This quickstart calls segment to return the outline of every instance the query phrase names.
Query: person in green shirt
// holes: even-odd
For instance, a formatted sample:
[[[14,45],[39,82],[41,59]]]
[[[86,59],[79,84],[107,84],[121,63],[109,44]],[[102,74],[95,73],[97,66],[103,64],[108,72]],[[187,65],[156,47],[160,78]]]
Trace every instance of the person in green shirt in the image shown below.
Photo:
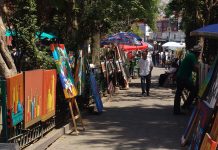
[[[192,80],[192,71],[193,71],[197,72],[198,68],[198,61],[197,61],[200,54],[201,48],[199,45],[196,45],[186,55],[184,59],[182,61],[179,67],[176,77],[177,87],[175,96],[174,101],[174,114],[180,114],[180,106],[182,91],[185,89],[189,90],[189,95],[187,99],[184,103],[182,107],[184,109],[188,109],[191,104],[196,96],[197,92],[197,89],[194,84]]]

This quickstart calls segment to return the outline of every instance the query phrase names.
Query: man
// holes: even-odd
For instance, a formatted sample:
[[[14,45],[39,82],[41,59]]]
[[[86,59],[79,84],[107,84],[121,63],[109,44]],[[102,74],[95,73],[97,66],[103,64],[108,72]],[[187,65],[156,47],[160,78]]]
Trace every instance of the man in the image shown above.
[[[147,93],[147,96],[149,96],[149,93],[151,81],[151,72],[153,68],[153,64],[152,60],[147,58],[147,56],[148,52],[144,52],[143,54],[142,52],[142,57],[139,61],[140,74],[141,80],[142,95],[145,96],[145,89]],[[146,79],[146,83],[145,85],[145,81]]]
[[[188,91],[189,89],[189,95],[187,99],[184,103],[182,107],[183,109],[187,109],[192,103],[197,94],[197,90],[192,80],[192,71],[198,72],[198,65],[197,61],[201,50],[201,46],[197,45],[193,47],[193,48],[185,57],[182,61],[180,66],[179,67],[176,78],[177,86],[177,88],[174,101],[174,114],[180,114],[180,105],[182,92],[185,87]]]

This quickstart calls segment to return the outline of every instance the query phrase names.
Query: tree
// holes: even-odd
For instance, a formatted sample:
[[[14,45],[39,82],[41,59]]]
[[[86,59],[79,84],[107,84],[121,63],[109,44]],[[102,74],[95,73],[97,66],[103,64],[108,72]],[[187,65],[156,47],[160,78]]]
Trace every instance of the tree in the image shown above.
[[[14,63],[13,59],[9,50],[6,44],[6,40],[5,36],[6,28],[2,18],[4,17],[7,12],[5,5],[2,0],[1,2],[0,0],[0,27],[1,25],[0,32],[0,41],[1,45],[0,50],[0,74],[1,76],[7,78],[5,77],[10,77],[16,74],[17,72],[16,67]]]
[[[182,12],[183,16],[182,23],[182,29],[185,31],[186,35],[186,46],[188,49],[192,47],[193,45],[197,43],[196,39],[192,37],[189,36],[189,33],[194,30],[200,27],[204,26],[208,24],[217,23],[218,17],[218,1],[216,0],[172,0],[168,5],[167,10],[166,8],[167,15],[173,14],[171,13],[174,11],[178,12],[176,13]]]

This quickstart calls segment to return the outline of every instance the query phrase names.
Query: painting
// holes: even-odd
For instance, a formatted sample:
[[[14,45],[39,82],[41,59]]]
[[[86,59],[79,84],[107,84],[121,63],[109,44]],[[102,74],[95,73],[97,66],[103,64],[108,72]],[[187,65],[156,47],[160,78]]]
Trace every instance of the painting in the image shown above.
[[[214,141],[218,142],[218,112],[217,110],[215,117],[212,127],[210,134],[213,140],[216,140]]]
[[[58,75],[59,73],[59,78],[60,78],[64,93],[66,99],[72,98],[78,95],[78,92],[75,86],[75,85],[71,69],[68,56],[66,52],[66,50],[64,44],[51,44],[50,47],[51,50],[56,64]]]
[[[40,120],[42,108],[43,89],[43,70],[39,69],[39,70],[26,71],[25,74],[25,128],[26,128],[34,124]]]
[[[79,57],[78,57],[76,66],[75,71],[75,86],[76,86],[78,91],[78,95],[82,95],[83,91],[85,87],[84,88],[85,77],[84,66],[84,62],[83,51],[81,50],[79,50]]]
[[[214,70],[215,67],[217,62],[217,58],[212,65],[206,77],[201,85],[199,89],[198,96],[202,98],[206,93],[206,90],[208,86],[211,81],[211,80]]]
[[[200,150],[216,150],[217,146],[217,142],[212,139],[208,133],[206,133],[204,137],[203,141],[201,145]]]
[[[10,126],[15,126],[22,121],[23,121],[24,115],[24,91],[23,72],[12,77],[6,79],[7,89],[7,107],[10,118],[9,117],[10,123],[9,127]]]
[[[44,121],[45,121],[55,115],[56,96],[56,87],[57,75],[56,70],[52,69],[54,70],[44,70],[43,75],[43,92],[42,107],[42,111],[41,120]]]
[[[190,149],[198,150],[200,147],[200,145],[202,141],[204,135],[208,126],[209,121],[212,115],[213,109],[212,109],[209,107],[208,106],[203,100],[201,103],[200,101],[200,107],[197,120],[196,119],[197,124],[197,128],[194,131],[190,146]]]
[[[214,72],[213,70],[213,75],[211,80],[212,80],[209,89],[208,87],[208,91],[205,99],[202,100],[205,100],[209,107],[214,108],[216,103],[218,99],[218,89],[217,91],[218,87],[218,65],[216,65]]]

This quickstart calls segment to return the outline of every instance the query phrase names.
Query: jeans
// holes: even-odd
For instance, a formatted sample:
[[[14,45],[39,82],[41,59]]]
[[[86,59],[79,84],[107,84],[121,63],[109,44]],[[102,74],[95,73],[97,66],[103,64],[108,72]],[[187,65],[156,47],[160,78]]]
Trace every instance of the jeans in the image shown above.
[[[192,103],[197,94],[197,92],[196,88],[193,84],[193,83],[188,80],[184,80],[184,79],[177,78],[176,80],[177,84],[176,95],[175,93],[174,104],[174,113],[180,113],[180,108],[181,98],[182,92],[184,89],[185,87],[188,91],[189,89],[189,95],[186,101],[185,101],[183,106],[186,108],[188,108]]]
[[[142,94],[146,93],[145,92],[145,89],[148,95],[149,93],[151,81],[151,74],[146,75],[148,76],[141,76],[141,84]],[[146,80],[146,84],[145,82]]]

